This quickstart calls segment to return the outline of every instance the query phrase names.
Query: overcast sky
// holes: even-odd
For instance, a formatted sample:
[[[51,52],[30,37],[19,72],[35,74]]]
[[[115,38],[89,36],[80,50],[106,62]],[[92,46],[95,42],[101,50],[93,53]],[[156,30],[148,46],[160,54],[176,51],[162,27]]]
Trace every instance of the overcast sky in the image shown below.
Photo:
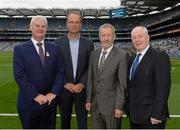
[[[61,8],[65,9],[70,8],[81,8],[79,9],[86,8],[106,8],[104,9],[111,8],[118,8],[120,5],[120,0],[0,0],[0,8],[48,8]]]

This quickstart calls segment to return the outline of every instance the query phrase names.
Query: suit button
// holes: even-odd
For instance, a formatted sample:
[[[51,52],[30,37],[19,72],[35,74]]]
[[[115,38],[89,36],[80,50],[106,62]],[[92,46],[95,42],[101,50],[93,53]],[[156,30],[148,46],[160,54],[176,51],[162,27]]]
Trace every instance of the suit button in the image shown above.
[[[100,92],[97,92],[97,96],[99,93]]]
[[[100,83],[100,81],[97,81],[97,83]]]

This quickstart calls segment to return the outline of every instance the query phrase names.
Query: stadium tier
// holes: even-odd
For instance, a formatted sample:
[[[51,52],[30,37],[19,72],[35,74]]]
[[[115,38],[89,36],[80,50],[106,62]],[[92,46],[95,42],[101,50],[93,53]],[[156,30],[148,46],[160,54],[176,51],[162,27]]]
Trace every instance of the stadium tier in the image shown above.
[[[180,6],[176,6],[171,9],[172,10],[161,11],[160,13],[141,16],[130,17],[108,18],[84,18],[81,33],[84,36],[88,37],[94,41],[96,47],[98,47],[99,46],[98,29],[103,23],[110,23],[115,26],[116,30],[116,46],[124,47],[126,50],[130,50],[131,46],[130,41],[131,41],[130,37],[130,33],[133,27],[137,26],[138,25],[142,25],[147,27],[151,36],[152,42],[156,43],[157,40],[164,42],[164,39],[170,38],[174,40],[171,41],[177,41],[177,47],[171,47],[174,49],[169,48],[163,49],[165,50],[171,55],[169,56],[174,56],[170,53],[173,50],[178,52],[174,55],[178,57],[180,57],[179,51],[180,33]],[[20,18],[9,17],[7,18],[1,17],[0,20],[0,50],[3,51],[8,50],[12,50],[14,46],[18,43],[25,41],[31,36],[29,29],[30,18],[26,17]],[[66,25],[66,18],[55,18],[51,17],[53,18],[48,18],[48,32],[46,36],[47,40],[52,42],[57,38],[67,34]],[[152,44],[156,47],[160,45],[156,45]],[[160,49],[163,47],[158,47]]]

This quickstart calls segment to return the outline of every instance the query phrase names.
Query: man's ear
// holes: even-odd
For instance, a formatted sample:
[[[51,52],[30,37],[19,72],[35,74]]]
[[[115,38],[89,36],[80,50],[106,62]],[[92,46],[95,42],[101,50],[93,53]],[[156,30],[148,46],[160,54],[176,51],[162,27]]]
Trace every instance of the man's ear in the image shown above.
[[[116,36],[116,34],[114,34],[113,42],[114,40],[115,42]]]
[[[32,31],[32,26],[29,26],[29,31]]]

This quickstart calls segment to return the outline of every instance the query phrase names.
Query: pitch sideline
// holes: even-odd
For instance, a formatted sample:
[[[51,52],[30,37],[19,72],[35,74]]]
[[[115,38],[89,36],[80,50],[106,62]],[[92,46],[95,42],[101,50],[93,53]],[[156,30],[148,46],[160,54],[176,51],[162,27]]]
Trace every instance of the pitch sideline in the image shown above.
[[[4,116],[5,117],[17,117],[19,115],[16,113],[12,114],[14,113],[0,113],[0,117]],[[170,115],[170,117],[175,118],[180,118],[180,115]],[[76,117],[76,115],[74,114],[72,114],[72,117]],[[58,117],[61,115],[59,114],[55,115]],[[123,117],[128,117],[125,115],[123,115]],[[88,116],[89,117],[90,117],[89,113]]]

